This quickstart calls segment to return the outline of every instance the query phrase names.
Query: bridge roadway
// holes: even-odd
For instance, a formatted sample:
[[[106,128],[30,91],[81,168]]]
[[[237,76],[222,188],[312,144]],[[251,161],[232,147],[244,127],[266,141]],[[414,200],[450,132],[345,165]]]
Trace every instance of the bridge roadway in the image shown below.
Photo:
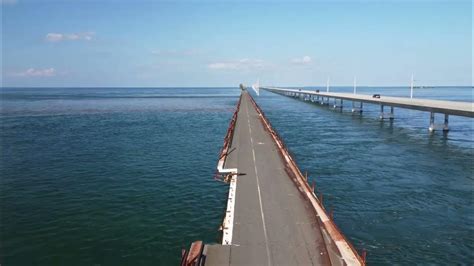
[[[435,113],[441,113],[451,115],[470,117],[474,117],[474,103],[469,102],[449,101],[421,99],[402,97],[397,97],[381,96],[381,98],[374,98],[370,95],[347,93],[321,92],[317,92],[312,90],[284,89],[280,88],[268,87],[263,89],[277,93],[284,94],[288,93],[305,94],[315,96],[337,99],[348,100],[358,102],[362,102],[404,108]]]
[[[304,199],[302,194],[285,170],[285,164],[280,155],[276,144],[264,125],[252,103],[248,92],[243,92],[234,135],[230,147],[231,151],[225,162],[225,168],[237,168],[239,173],[246,173],[237,177],[232,240],[230,245],[207,245],[205,249],[206,260],[204,265],[326,265],[343,263],[338,256],[339,263],[330,263],[330,255],[334,257],[334,252],[328,252],[321,228],[321,224],[314,209],[308,201]]]

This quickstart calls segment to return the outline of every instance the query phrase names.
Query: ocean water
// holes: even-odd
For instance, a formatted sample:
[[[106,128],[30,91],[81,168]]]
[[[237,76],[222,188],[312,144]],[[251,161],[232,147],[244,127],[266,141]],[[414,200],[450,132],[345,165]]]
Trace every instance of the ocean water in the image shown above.
[[[218,228],[225,210],[227,186],[212,179],[218,154],[240,91],[236,88],[63,88],[5,89],[1,93],[1,146],[0,183],[1,231],[0,264],[5,265],[177,265],[182,248],[199,239],[209,242],[217,242]],[[474,163],[473,119],[451,116],[449,134],[427,132],[429,114],[423,112],[395,109],[395,120],[382,122],[377,119],[379,107],[366,105],[362,116],[350,113],[350,102],[343,112],[267,92],[262,92],[256,99],[293,154],[302,170],[308,172],[323,195],[326,208],[334,210],[335,221],[358,250],[367,249],[368,264],[472,264],[474,245]],[[415,90],[415,97],[472,101],[472,88],[435,88]],[[359,88],[358,92],[405,96],[408,92],[406,88]],[[335,88],[334,91],[350,91],[350,88]]]

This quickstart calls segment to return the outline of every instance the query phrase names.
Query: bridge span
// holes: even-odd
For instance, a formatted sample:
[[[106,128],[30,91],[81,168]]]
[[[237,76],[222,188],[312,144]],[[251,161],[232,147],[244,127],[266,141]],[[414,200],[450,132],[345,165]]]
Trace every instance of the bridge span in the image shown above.
[[[394,107],[430,112],[430,117],[429,130],[431,131],[442,128],[445,132],[449,130],[449,115],[468,117],[474,118],[474,103],[470,102],[448,101],[424,99],[419,99],[403,97],[394,97],[379,95],[370,95],[350,93],[321,92],[318,90],[311,90],[293,89],[270,87],[260,87],[263,89],[276,93],[292,97],[298,97],[304,100],[331,106],[342,109],[344,100],[352,101],[352,112],[363,112],[363,103],[367,103],[380,105],[380,119],[394,119]],[[440,124],[435,124],[435,113],[444,114],[444,123]],[[384,107],[390,107],[390,112],[384,112]],[[331,98],[334,103],[329,103]]]
[[[322,197],[318,197],[314,191],[314,185],[308,184],[308,177],[302,174],[279,136],[261,110],[247,91],[243,90],[235,112],[230,124],[218,164],[217,178],[230,184],[226,213],[221,227],[222,239],[221,243],[205,244],[199,241],[193,243],[189,251],[183,250],[181,265],[327,265],[365,265],[365,258],[361,257],[340,231],[322,205]]]

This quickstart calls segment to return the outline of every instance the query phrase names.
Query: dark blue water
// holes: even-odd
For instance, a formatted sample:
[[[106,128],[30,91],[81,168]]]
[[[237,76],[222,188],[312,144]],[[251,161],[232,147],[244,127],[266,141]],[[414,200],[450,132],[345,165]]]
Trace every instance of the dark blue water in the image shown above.
[[[189,89],[71,88],[63,89],[40,88],[36,89],[2,89],[1,109],[1,265],[169,265],[178,263],[181,249],[197,238],[209,242],[215,242],[225,207],[227,187],[212,179],[219,150],[239,94],[239,89]],[[451,117],[449,134],[428,133],[428,113],[395,109],[395,122],[381,122],[377,119],[378,107],[367,105],[363,116],[337,111],[263,91],[257,100],[290,148],[301,168],[308,171],[324,195],[326,208],[333,208],[336,222],[358,249],[367,249],[369,264],[470,264],[474,263],[473,163],[474,147],[472,119]],[[415,97],[472,101],[472,90],[464,88],[417,89]],[[406,88],[361,89],[360,93],[378,92],[384,95],[406,95]]]

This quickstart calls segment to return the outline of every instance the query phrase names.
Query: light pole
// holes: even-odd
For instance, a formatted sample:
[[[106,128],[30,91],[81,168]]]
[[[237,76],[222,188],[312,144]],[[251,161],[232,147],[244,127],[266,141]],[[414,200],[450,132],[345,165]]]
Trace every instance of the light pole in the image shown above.
[[[353,90],[355,95],[356,93],[356,87],[357,83],[356,85],[357,80],[355,75],[354,78],[354,89]]]

